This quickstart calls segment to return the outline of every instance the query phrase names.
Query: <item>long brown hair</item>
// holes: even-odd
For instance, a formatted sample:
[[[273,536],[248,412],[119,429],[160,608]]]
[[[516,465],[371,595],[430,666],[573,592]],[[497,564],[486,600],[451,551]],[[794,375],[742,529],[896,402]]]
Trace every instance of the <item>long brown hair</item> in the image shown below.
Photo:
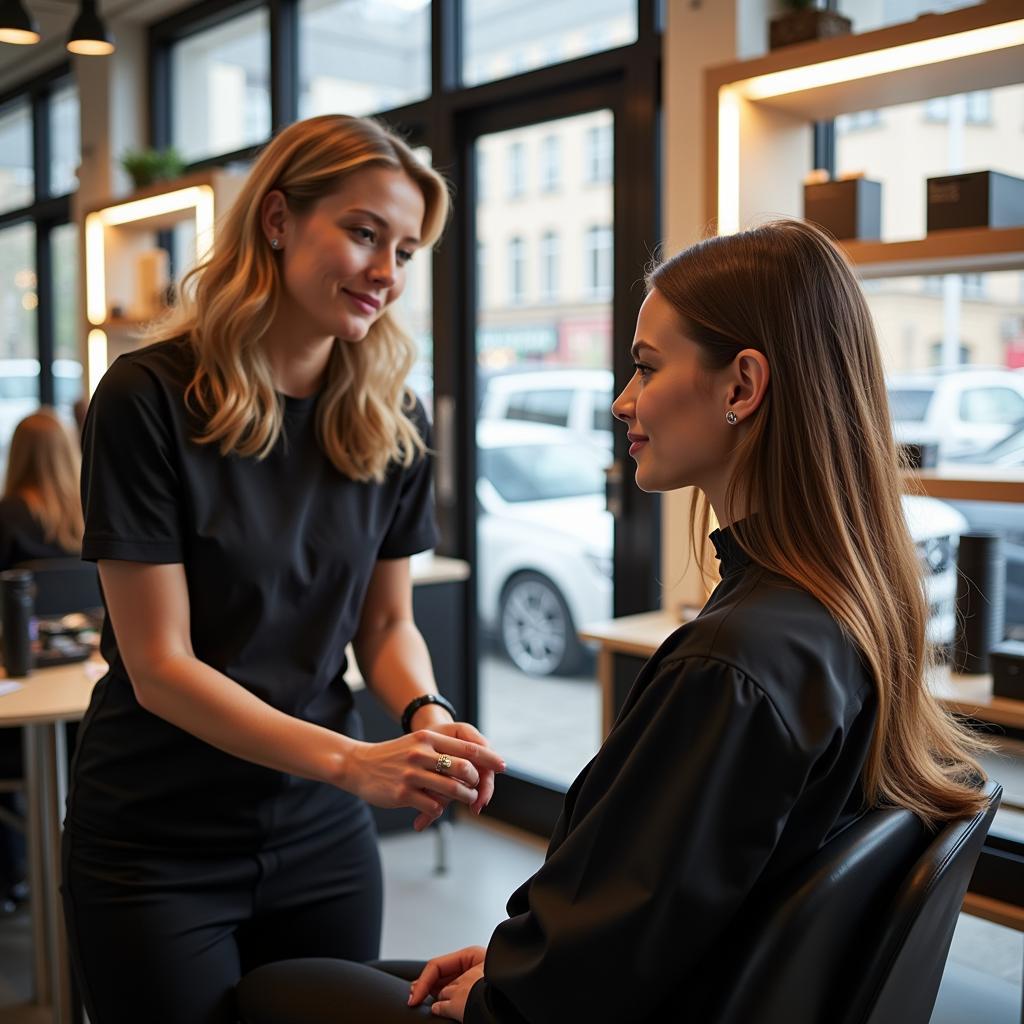
[[[80,552],[84,528],[79,488],[80,455],[67,430],[52,410],[44,407],[21,420],[14,431],[9,448],[4,497],[20,497],[42,526],[45,540],[54,542],[69,552]]]
[[[259,342],[274,317],[282,286],[278,263],[259,226],[262,200],[271,190],[281,190],[291,210],[300,215],[337,188],[347,175],[366,167],[386,167],[404,171],[422,191],[426,203],[422,235],[425,250],[439,238],[449,213],[447,185],[435,171],[423,164],[398,136],[376,121],[340,115],[323,115],[295,123],[281,131],[263,150],[218,230],[212,252],[184,278],[180,308],[150,334],[150,340],[157,341],[184,335],[192,345],[199,365],[186,395],[207,422],[197,442],[218,444],[221,452],[266,457],[278,439],[284,421],[268,363]],[[356,346],[336,340],[328,366],[325,391],[317,406],[319,442],[335,467],[355,480],[382,479],[390,463],[410,464],[425,448],[418,432],[408,415],[414,401],[404,382],[416,357],[413,343],[388,309],[371,327],[366,339]]]
[[[772,372],[767,392],[737,450],[735,470],[727,488],[726,507],[730,514],[757,511],[736,524],[735,536],[753,560],[811,593],[826,607],[862,653],[876,684],[879,714],[863,781],[870,804],[888,803],[909,808],[931,825],[978,811],[985,802],[976,783],[985,776],[971,754],[985,746],[938,705],[926,687],[928,606],[921,567],[902,512],[899,460],[892,434],[882,363],[871,315],[856,278],[841,252],[822,231],[798,220],[779,220],[741,233],[706,239],[656,267],[648,279],[679,315],[683,331],[699,345],[706,370],[724,369],[744,347],[762,351]],[[705,536],[711,508],[704,495],[691,511],[691,534],[699,514]]]

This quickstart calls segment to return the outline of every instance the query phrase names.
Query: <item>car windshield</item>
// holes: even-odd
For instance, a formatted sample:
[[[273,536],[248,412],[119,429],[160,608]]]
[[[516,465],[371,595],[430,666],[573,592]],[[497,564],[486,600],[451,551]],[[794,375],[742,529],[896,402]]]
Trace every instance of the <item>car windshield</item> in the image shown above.
[[[920,388],[889,388],[888,393],[888,398],[893,421],[911,421],[920,422],[925,419],[928,406],[933,394],[933,390]]]
[[[584,446],[563,444],[541,445],[532,444],[480,449],[479,453],[481,473],[494,487],[503,500],[511,503],[565,498],[602,493],[604,486],[604,473],[601,453]]]

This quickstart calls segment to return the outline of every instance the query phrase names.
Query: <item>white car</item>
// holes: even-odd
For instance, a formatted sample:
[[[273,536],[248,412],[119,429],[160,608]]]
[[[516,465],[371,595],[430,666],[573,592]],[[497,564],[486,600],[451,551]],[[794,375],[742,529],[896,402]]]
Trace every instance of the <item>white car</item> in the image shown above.
[[[481,421],[477,425],[478,463],[477,499],[479,504],[477,574],[478,609],[482,627],[497,637],[505,653],[520,670],[534,676],[569,673],[580,666],[584,650],[575,633],[580,626],[612,617],[612,574],[613,520],[605,506],[604,469],[609,460],[602,450],[562,428],[537,424]],[[929,606],[928,641],[937,644],[951,644],[955,631],[956,557],[959,535],[967,529],[966,517],[943,501],[923,496],[903,496],[904,512],[924,569]]]
[[[575,631],[583,623],[611,618],[613,520],[605,505],[605,470],[611,453],[564,428],[541,424],[504,421],[477,422],[478,465],[477,495],[479,507],[476,575],[479,614],[483,628],[497,635],[504,651],[517,667],[531,675],[567,674],[580,665],[584,651]]]
[[[544,424],[561,427],[610,450],[612,445],[612,424],[613,376],[611,370],[590,368],[551,368],[534,370],[514,370],[489,377],[484,386],[479,420],[507,420]]]
[[[1006,369],[964,367],[950,370],[936,370],[894,375],[886,381],[895,438],[899,443],[938,443],[940,458],[967,456],[987,449],[1007,436],[1015,425],[1024,419],[1024,375]]]

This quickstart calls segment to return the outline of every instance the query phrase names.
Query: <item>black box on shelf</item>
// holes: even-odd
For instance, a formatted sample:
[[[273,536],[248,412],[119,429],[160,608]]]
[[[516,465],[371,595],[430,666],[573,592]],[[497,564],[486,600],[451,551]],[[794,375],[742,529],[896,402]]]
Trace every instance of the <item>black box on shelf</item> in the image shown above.
[[[927,178],[927,231],[963,228],[1000,228],[1024,225],[1024,179],[993,171],[980,171],[969,173]]]
[[[992,647],[990,651],[990,663],[993,680],[993,694],[1002,697],[1024,700],[1024,641],[1006,640]]]
[[[822,227],[839,240],[861,239],[872,240],[881,238],[881,183],[864,178],[853,178],[841,180],[804,185],[804,218]]]

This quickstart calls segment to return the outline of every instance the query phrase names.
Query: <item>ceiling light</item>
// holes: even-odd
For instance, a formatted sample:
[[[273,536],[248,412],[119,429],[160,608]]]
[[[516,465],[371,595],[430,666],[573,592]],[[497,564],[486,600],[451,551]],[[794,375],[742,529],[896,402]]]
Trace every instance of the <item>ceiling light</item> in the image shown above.
[[[81,55],[108,55],[115,50],[113,37],[96,11],[95,0],[81,0],[80,11],[73,25],[67,41],[67,48],[70,52]]]
[[[39,42],[40,38],[37,25],[33,17],[25,8],[20,0],[0,0],[0,42],[4,42],[21,45],[33,44]]]

